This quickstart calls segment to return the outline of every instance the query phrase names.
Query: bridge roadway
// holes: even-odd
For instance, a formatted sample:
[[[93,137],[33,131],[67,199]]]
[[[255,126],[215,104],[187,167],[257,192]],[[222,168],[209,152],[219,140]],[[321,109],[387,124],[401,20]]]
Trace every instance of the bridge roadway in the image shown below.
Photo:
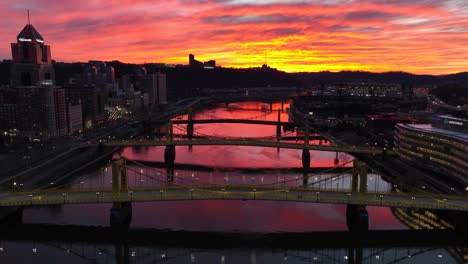
[[[102,145],[108,147],[128,147],[151,146],[165,146],[169,145],[182,146],[207,145],[224,145],[247,146],[270,147],[276,148],[299,149],[303,149],[323,151],[353,153],[368,154],[383,154],[384,150],[380,148],[370,147],[347,146],[337,145],[315,145],[311,144],[307,145],[300,143],[284,142],[260,140],[255,140],[246,138],[234,139],[227,138],[225,139],[208,139],[186,140],[165,141],[149,140],[136,140],[114,141],[110,141],[102,142]],[[387,150],[387,155],[393,155],[395,154],[393,150]]]
[[[321,203],[344,204],[409,208],[468,211],[468,197],[460,196],[420,193],[351,193],[347,191],[315,189],[300,187],[274,187],[262,185],[237,185],[177,186],[168,186],[133,188],[127,191],[113,193],[111,189],[96,189],[76,190],[64,189],[52,191],[47,191],[12,193],[0,193],[0,206],[29,206],[75,204],[104,203],[142,201],[168,201],[191,200],[262,200]]]
[[[194,119],[191,121],[195,124],[200,124],[221,123],[234,123],[249,124],[270,125],[278,125],[278,124],[282,126],[295,126],[296,124],[292,122],[276,121],[259,120],[243,119]],[[177,119],[170,121],[174,124],[188,124],[190,120],[184,119]]]

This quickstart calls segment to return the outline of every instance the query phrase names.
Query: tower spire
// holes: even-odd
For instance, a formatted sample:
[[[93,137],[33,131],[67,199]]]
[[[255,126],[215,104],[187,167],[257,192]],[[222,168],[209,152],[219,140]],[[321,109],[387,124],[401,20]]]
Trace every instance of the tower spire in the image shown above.
[[[27,9],[28,25],[29,23],[30,25],[30,20],[29,9]]]

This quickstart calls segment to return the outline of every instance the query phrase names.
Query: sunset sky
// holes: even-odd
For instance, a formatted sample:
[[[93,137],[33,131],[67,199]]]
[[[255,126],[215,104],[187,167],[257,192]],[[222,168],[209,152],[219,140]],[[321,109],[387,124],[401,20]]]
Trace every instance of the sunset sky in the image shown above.
[[[51,45],[53,59],[60,61],[117,60],[134,63],[153,62],[188,64],[188,53],[194,53],[199,60],[215,59],[219,65],[227,67],[257,67],[266,62],[269,66],[290,72],[307,71],[318,71],[361,70],[378,72],[389,71],[404,71],[416,73],[442,74],[468,71],[468,0],[462,0],[291,0],[70,0],[0,0],[0,59],[11,59],[10,45],[27,22],[26,9],[31,9],[31,22],[45,39],[46,44]]]

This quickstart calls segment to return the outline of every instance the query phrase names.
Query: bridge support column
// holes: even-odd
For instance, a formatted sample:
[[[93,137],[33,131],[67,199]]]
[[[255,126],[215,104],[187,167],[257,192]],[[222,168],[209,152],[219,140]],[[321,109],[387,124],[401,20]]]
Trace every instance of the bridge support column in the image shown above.
[[[194,129],[193,117],[193,113],[192,108],[189,108],[188,111],[188,117],[187,132],[187,136],[190,141],[193,137]]]
[[[168,145],[166,145],[164,156],[165,163],[167,170],[167,178],[168,182],[172,182],[173,176],[174,166],[176,155],[176,149],[174,144],[173,146],[173,134],[172,123],[169,123],[169,127],[168,131],[167,140]]]
[[[359,170],[358,172],[359,164],[359,160],[355,159],[353,162],[352,180],[351,183],[351,189],[353,193],[357,193],[358,192],[358,188]]]
[[[273,112],[273,103],[270,103],[269,107],[271,112],[272,110]]]
[[[113,161],[112,166],[112,186],[113,196],[115,200],[111,209],[110,216],[110,226],[113,228],[128,228],[131,222],[132,213],[131,202],[123,202],[119,201],[121,197],[121,192],[128,192],[128,185],[126,165],[126,161],[124,157],[120,157],[119,159]]]
[[[110,216],[110,224],[111,228],[120,229],[127,229],[130,225],[132,218],[132,204],[129,202],[115,202],[112,207],[111,209]]]
[[[353,193],[359,193],[363,194],[367,192],[367,167],[365,163],[356,159],[353,162],[352,180],[351,185],[351,189]]]
[[[176,150],[174,145],[167,145],[165,149],[164,156],[166,167],[172,167],[174,166],[176,154]]]
[[[281,103],[281,112],[284,112],[284,100],[282,100]]]
[[[359,175],[359,180],[360,184],[359,191],[362,195],[363,194],[367,192],[367,178],[368,174],[367,171],[367,167],[365,163],[364,162],[360,162]]]
[[[278,122],[276,128],[276,133],[277,141],[280,141],[281,135],[281,119],[280,112],[278,109],[278,116],[277,118]]]
[[[350,232],[351,231],[368,231],[368,213],[365,206],[348,204],[346,210],[347,225]]]
[[[310,168],[310,159],[311,161],[310,155],[310,151],[307,149],[303,149],[302,152],[302,163],[304,171],[306,171],[308,172]]]
[[[114,198],[120,198],[120,195],[122,191],[128,191],[128,182],[127,178],[126,161],[124,157],[120,157],[120,158],[113,161],[112,166],[112,186],[113,194]]]

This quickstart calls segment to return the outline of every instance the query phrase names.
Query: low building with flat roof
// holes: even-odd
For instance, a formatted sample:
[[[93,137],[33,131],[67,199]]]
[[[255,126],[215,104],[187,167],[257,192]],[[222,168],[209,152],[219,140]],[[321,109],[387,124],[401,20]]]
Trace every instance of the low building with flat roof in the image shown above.
[[[468,187],[468,163],[467,159],[468,155],[468,134],[457,130],[449,129],[449,120],[456,120],[451,118],[446,117],[438,117],[443,120],[441,125],[437,119],[434,124],[397,124],[395,134],[395,149],[401,158],[423,168],[439,173],[440,177],[458,182]],[[465,123],[467,120],[457,118],[457,122]]]

